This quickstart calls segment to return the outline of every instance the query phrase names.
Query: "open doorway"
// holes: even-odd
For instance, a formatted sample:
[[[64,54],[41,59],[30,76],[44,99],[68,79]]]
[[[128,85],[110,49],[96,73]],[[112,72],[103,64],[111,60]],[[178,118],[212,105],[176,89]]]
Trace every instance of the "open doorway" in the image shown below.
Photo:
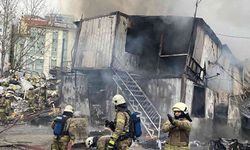
[[[192,104],[192,108],[191,113],[193,117],[195,117],[204,118],[205,116],[205,89],[204,87],[194,86],[193,99]]]

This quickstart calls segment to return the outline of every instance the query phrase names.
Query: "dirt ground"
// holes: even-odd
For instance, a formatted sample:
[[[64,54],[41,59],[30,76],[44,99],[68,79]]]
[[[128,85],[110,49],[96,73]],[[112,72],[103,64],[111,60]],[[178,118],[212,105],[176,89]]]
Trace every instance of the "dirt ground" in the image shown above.
[[[49,126],[33,126],[25,124],[21,124],[23,125],[19,125],[15,126],[7,131],[1,133],[0,138],[0,145],[10,144],[14,143],[15,144],[24,144],[31,145],[47,149],[49,149],[50,142],[53,137],[54,136],[50,133],[52,132]],[[5,147],[4,147],[0,147],[0,149],[9,149]],[[0,130],[4,129],[1,125]]]
[[[35,146],[41,148],[47,149],[49,150],[50,148],[51,140],[53,139],[52,130],[49,126],[36,126],[25,124],[21,124],[23,125],[19,125],[15,126],[7,131],[0,133],[0,146],[8,144],[22,144]],[[141,150],[145,149],[138,145],[134,144],[133,146],[132,144],[131,150]],[[0,147],[0,150],[16,150],[17,148],[4,147]],[[2,125],[0,128],[0,130],[1,132],[4,128]]]

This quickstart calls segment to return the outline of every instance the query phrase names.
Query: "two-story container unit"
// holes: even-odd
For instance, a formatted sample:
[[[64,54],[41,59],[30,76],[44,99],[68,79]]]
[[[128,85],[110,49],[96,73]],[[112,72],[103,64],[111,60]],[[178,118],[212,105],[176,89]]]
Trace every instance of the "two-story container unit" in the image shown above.
[[[87,91],[85,97],[89,100],[91,117],[95,123],[110,117],[112,108],[110,100],[117,91],[124,95],[133,110],[141,112],[143,117],[142,121],[147,131],[151,136],[155,135],[159,135],[160,126],[163,119],[166,119],[166,114],[171,112],[171,108],[175,103],[180,101],[184,102],[189,106],[192,116],[200,118],[213,119],[216,106],[220,104],[225,105],[225,111],[227,111],[228,99],[226,95],[231,94],[232,90],[228,93],[228,88],[232,89],[235,84],[229,74],[224,74],[220,67],[219,61],[224,51],[222,44],[210,27],[200,18],[173,16],[141,16],[127,15],[120,12],[115,12],[110,14],[96,17],[83,19],[78,22],[78,34],[72,61],[74,71],[85,74],[86,80],[85,84]],[[223,86],[219,87],[213,85],[220,85],[222,76],[218,75],[222,73],[224,77],[228,77],[228,87]],[[240,72],[240,68],[235,67],[233,70]]]

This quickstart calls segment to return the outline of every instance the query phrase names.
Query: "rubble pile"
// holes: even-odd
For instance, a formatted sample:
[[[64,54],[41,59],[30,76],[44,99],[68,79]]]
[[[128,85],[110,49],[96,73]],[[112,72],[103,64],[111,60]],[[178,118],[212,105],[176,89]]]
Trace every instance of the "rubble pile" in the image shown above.
[[[54,78],[46,78],[45,75],[32,72],[17,72],[12,75],[6,78],[1,78],[0,81],[0,121],[3,125],[8,123],[14,120],[18,116],[22,116],[26,114],[39,112],[48,109],[55,108],[58,101],[59,96],[58,91],[58,85],[60,81]]]

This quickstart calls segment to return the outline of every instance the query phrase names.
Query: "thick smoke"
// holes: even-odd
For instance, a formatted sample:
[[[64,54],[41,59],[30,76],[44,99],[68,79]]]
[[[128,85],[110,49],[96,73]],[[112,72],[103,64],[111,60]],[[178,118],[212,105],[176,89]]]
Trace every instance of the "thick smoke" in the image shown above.
[[[70,13],[79,17],[82,13],[85,17],[90,17],[109,13],[113,11],[118,11],[118,10],[128,14],[147,15],[161,15],[174,14],[181,15],[185,14],[190,16],[193,12],[190,13],[190,9],[194,8],[194,2],[189,2],[185,0],[179,0],[179,2],[178,2],[171,0],[161,0],[157,1],[153,0],[147,0],[145,3],[145,0],[128,0],[124,1],[108,0],[103,1],[101,0],[78,0],[64,1],[60,0],[60,4],[63,12],[68,13]],[[183,10],[181,11],[175,11],[178,10],[174,8],[176,8]],[[179,5],[179,3],[181,3],[184,5]]]
[[[169,15],[190,16],[194,15],[195,4],[196,0],[157,0],[159,1],[151,0],[128,0],[124,1],[112,0],[59,0],[61,9],[63,13],[69,13],[79,18],[83,13],[83,17],[91,17],[106,14],[118,10],[128,14],[135,15],[133,14],[142,15],[160,15],[164,16]],[[250,35],[250,25],[249,21],[250,15],[250,8],[249,10],[250,1],[248,0],[234,1],[236,0],[202,0],[199,6],[197,16],[205,19],[205,20],[216,33],[222,33],[231,35],[248,36]],[[221,42],[228,44],[232,51],[238,59],[242,60],[250,57],[249,50],[250,44],[249,40],[231,38],[217,35],[223,41]]]

